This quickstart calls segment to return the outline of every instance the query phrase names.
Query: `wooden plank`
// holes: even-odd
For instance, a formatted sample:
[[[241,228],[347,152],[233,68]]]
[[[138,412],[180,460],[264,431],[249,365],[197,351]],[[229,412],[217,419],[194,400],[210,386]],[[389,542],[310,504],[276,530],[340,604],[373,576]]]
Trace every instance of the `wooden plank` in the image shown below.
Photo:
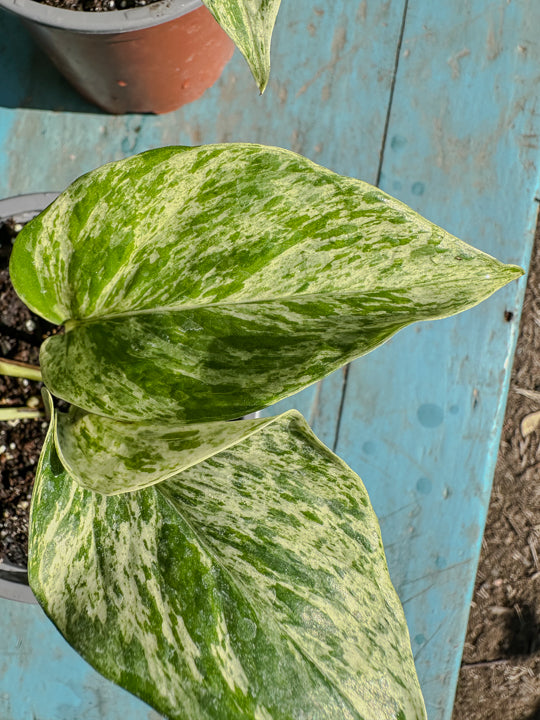
[[[31,44],[17,21],[0,13],[0,198],[27,192],[62,189],[75,177],[103,163],[164,144],[192,144],[238,140],[278,145],[298,151],[336,171],[375,182],[377,174],[405,0],[393,0],[380,5],[364,1],[337,0],[329,5],[308,0],[284,1],[274,39],[272,76],[268,90],[261,99],[238,52],[219,81],[199,102],[166,116],[106,116],[79,99]],[[0,716],[6,720],[26,720],[34,716],[44,720],[70,720],[126,717],[136,720],[155,718],[148,708],[94,674],[61,639],[36,609],[0,600]],[[318,389],[311,388],[293,402],[309,417],[321,438],[333,442],[342,387],[342,373],[337,373]]]
[[[61,720],[159,720],[160,716],[133,696],[105,680],[87,664],[63,641],[55,627],[44,617],[40,608],[0,599],[0,616],[2,623],[2,639],[0,657],[0,717],[4,720],[20,719]]]
[[[350,371],[337,450],[363,477],[381,521],[391,574],[404,604],[430,720],[442,720],[450,716],[493,475],[525,279],[456,319],[412,327],[371,356],[354,363]],[[540,25],[540,6],[535,0],[508,3],[462,0],[442,4],[419,0],[409,4],[383,164],[382,186],[460,237],[503,259],[527,266],[532,245],[537,209],[539,143],[538,90],[540,51],[536,30]],[[505,322],[505,310],[515,313],[511,322]]]

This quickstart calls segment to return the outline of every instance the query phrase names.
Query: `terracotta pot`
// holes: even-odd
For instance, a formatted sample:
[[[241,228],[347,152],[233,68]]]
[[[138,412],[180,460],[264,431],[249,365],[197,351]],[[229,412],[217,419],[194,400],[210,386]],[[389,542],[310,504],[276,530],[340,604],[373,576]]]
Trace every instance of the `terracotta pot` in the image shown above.
[[[82,95],[103,109],[111,113],[140,112],[165,113],[197,99],[216,82],[234,51],[234,45],[200,0],[162,0],[143,7],[103,12],[80,12],[42,5],[34,0],[0,0],[0,6],[18,15],[59,70]]]

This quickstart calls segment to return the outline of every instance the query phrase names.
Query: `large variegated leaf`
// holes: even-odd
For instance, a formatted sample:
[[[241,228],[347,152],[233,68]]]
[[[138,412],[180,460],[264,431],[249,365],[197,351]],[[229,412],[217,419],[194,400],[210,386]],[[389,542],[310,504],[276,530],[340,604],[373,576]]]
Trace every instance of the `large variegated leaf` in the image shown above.
[[[63,468],[54,448],[53,431],[49,433],[38,470],[31,515],[29,574],[31,586],[44,609],[70,643],[104,675],[147,701],[167,717],[180,720],[290,720],[297,717],[318,720],[416,720],[425,718],[403,613],[388,575],[377,522],[361,480],[314,437],[299,414],[289,414],[234,447],[160,484],[138,492],[108,497],[81,489]]]
[[[269,418],[184,425],[148,423],[127,423],[85,412],[72,406],[69,413],[57,413],[56,418],[56,448],[62,462],[73,478],[83,487],[103,494],[110,495],[141,489],[162,481],[236,444],[273,422],[275,418]]]
[[[45,383],[53,393],[86,410],[121,420],[170,419],[183,423],[233,419],[266,406],[314,382],[350,360],[372,349],[410,322],[447,316],[474,305],[522,272],[469,247],[372,186],[333,173],[287,151],[253,145],[230,145],[190,148],[164,148],[104,166],[79,179],[17,237],[10,268],[15,287],[27,305],[50,321],[66,324],[66,333],[49,338],[42,347],[41,364]]]
[[[272,34],[281,0],[202,0],[220,25],[229,35],[246,59],[262,94],[267,84],[270,71],[270,51]]]

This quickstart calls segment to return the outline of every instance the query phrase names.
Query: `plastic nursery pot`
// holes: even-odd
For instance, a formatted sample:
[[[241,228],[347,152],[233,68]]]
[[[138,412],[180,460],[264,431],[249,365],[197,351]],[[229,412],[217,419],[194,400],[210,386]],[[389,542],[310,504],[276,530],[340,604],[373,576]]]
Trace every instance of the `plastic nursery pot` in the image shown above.
[[[58,193],[50,192],[46,193],[38,193],[0,200],[0,222],[8,218],[13,218],[16,222],[24,223],[30,220],[46,207],[57,197]],[[7,562],[0,562],[0,598],[29,603],[37,603],[28,583],[26,568],[15,566]]]
[[[234,45],[200,0],[162,0],[143,7],[101,12],[82,12],[47,6],[33,0],[0,0],[0,6],[18,15],[59,70],[83,96],[110,113],[140,112],[166,113],[195,100],[216,82],[233,53]]]
[[[30,604],[37,604],[37,600],[28,584],[28,576],[25,568],[14,566],[6,562],[0,562],[0,598],[14,601],[23,602]]]

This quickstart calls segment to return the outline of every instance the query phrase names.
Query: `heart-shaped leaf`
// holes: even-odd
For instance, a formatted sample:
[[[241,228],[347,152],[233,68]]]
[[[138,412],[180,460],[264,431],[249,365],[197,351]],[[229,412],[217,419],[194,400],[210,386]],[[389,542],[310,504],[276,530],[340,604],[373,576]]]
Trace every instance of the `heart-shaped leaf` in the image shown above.
[[[270,71],[270,51],[272,34],[281,0],[202,0],[220,25],[232,39],[247,61],[261,93],[265,90],[268,80]]]
[[[293,413],[277,420],[239,444],[165,482],[137,492],[108,497],[79,488],[63,467],[54,448],[54,432],[50,430],[38,469],[31,516],[29,575],[32,588],[44,609],[69,642],[104,675],[146,701],[168,717],[180,720],[280,720],[303,717],[318,720],[420,720],[426,717],[415,673],[403,612],[389,578],[376,519],[360,479],[315,438],[299,414]]]
[[[376,188],[354,179],[341,177],[289,151],[253,145],[232,144],[190,148],[163,148],[104,166],[80,178],[43,213],[25,227],[15,243],[10,269],[15,288],[27,305],[52,322],[65,323],[67,333],[49,338],[41,349],[41,367],[45,383],[52,393],[86,410],[121,420],[189,423],[233,419],[262,408],[309,385],[354,358],[370,351],[408,323],[451,315],[474,305],[523,272],[519,268],[507,266],[459,241]]]

